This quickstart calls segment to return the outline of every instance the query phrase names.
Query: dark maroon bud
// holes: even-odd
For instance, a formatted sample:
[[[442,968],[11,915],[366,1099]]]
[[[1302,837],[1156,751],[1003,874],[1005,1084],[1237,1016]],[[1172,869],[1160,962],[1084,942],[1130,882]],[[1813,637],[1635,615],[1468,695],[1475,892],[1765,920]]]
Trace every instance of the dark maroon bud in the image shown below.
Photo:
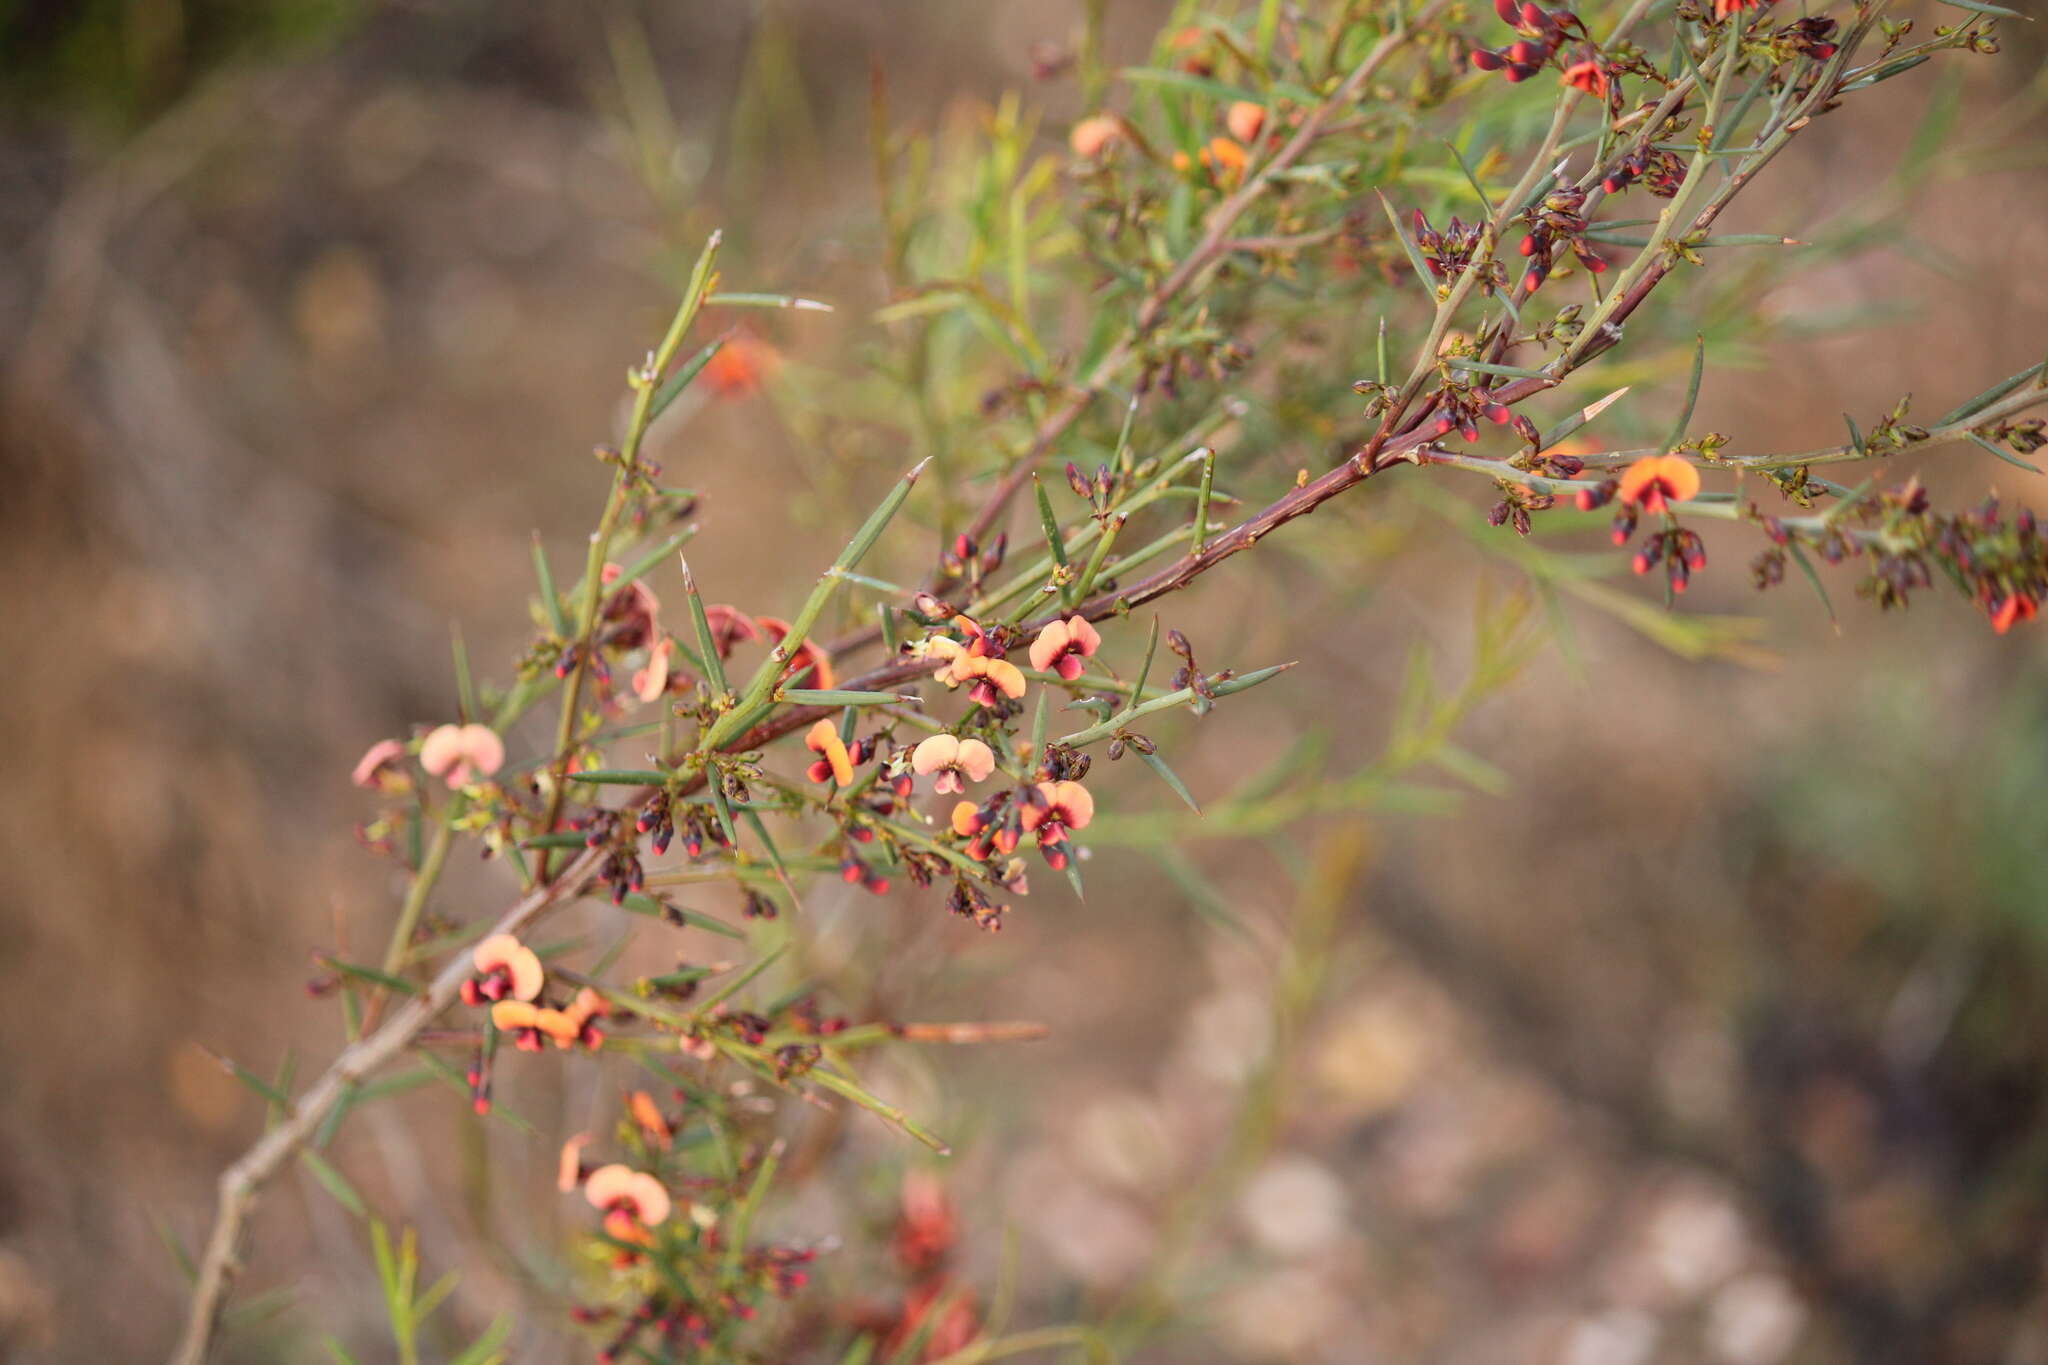
[[[1518,506],[1513,509],[1511,519],[1514,530],[1520,535],[1526,537],[1531,533],[1531,517],[1527,508]]]
[[[1513,25],[1518,22],[1520,10],[1515,0],[1494,0],[1494,5],[1497,14],[1503,22]]]
[[[1486,404],[1483,409],[1484,414],[1488,419],[1497,424],[1508,424],[1514,415],[1505,405],[1495,402]]]
[[[1510,504],[1504,500],[1495,504],[1489,509],[1486,519],[1489,525],[1497,527],[1502,525],[1508,520],[1511,510]]]
[[[1454,419],[1448,416],[1439,417],[1435,425],[1435,434],[1440,435],[1448,434],[1457,424]]]
[[[1459,433],[1466,442],[1473,442],[1477,440],[1479,433],[1477,426],[1471,420],[1467,419],[1459,424]]]
[[[1092,491],[1089,481],[1074,462],[1069,461],[1066,466],[1065,473],[1070,486],[1076,495],[1085,499],[1091,497]]]

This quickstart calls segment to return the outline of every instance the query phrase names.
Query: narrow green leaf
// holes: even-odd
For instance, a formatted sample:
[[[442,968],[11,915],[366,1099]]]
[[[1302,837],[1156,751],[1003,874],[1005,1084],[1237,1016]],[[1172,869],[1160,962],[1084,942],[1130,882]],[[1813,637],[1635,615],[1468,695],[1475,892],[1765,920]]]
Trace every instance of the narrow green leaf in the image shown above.
[[[469,661],[459,622],[451,623],[451,649],[458,694],[458,703],[462,719],[466,722],[479,719],[481,715],[474,690]]]
[[[778,1169],[781,1149],[779,1142],[770,1147],[760,1162],[746,1194],[735,1210],[730,1228],[722,1230],[726,1237],[726,1249],[719,1281],[728,1287],[737,1283],[742,1262],[747,1250],[747,1242],[754,1220]]]
[[[1924,53],[1907,57],[1885,64],[1869,74],[1842,87],[1844,93],[1864,89],[1897,76],[1929,60],[1929,55]],[[1945,3],[1957,3],[1957,0],[1944,0]]]
[[[2037,362],[1968,400],[1939,419],[1934,425],[1941,427],[1950,426],[1981,411],[2035,377],[2041,375],[2048,366],[2048,362]]]
[[[2016,10],[1981,0],[1941,0],[1941,2],[1965,10],[1987,15],[2020,19],[2030,22],[2034,21],[2033,17]]]
[[[450,1359],[450,1365],[499,1365],[505,1358],[503,1348],[511,1333],[511,1318],[501,1315],[496,1317],[481,1335],[471,1345]]]
[[[728,938],[745,941],[745,932],[719,919],[687,907],[659,900],[645,893],[630,893],[621,901],[621,907],[633,913],[665,918],[671,915],[681,918],[687,925]]]
[[[1674,451],[1683,439],[1695,409],[1703,374],[1704,354],[1704,335],[1696,335],[1695,351],[1686,396],[1680,414],[1663,443],[1662,448],[1666,452]]]
[[[325,965],[346,976],[362,980],[382,988],[410,996],[419,995],[420,987],[412,981],[363,965],[330,958],[322,958]]]
[[[1420,284],[1435,298],[1434,277],[1419,249],[1403,229],[1396,213],[1383,192],[1375,190],[1394,235],[1402,247]]]
[[[2035,474],[2039,474],[2043,471],[2037,466],[2004,449],[1974,432],[1966,433],[1970,440],[1988,452],[2005,462]]]
[[[1142,761],[1183,800],[1195,814],[1202,815],[1202,809],[1184,783],[1165,761],[1155,753],[1138,750],[1133,750]]]
[[[713,632],[687,560],[679,557],[686,595],[699,644],[703,664],[715,693],[722,696],[728,692],[729,688]]]
[[[705,300],[707,306],[783,309],[799,311],[834,312],[833,305],[822,301],[791,295],[767,293],[732,293],[720,292],[709,295]]]
[[[1212,448],[1204,447],[1200,452],[1203,457],[1202,473],[1198,491],[1189,554],[1200,554],[1205,543],[1216,461],[1216,454]]]
[[[1197,700],[1199,695],[1190,686],[1128,709],[1101,723],[1062,737],[1059,743],[1077,746],[1108,736],[1134,719],[1177,706],[1187,705]],[[1292,668],[1295,664],[1291,662],[1259,669],[1243,675],[1216,683],[1211,690],[1218,699],[1254,687]]]
[[[231,1058],[207,1049],[208,1054],[236,1079],[280,1112],[289,1113],[292,1102],[282,1088],[271,1083]]]
[[[1461,149],[1453,142],[1446,139],[1446,144],[1475,194],[1485,208],[1490,219],[1494,211],[1494,206]]]
[[[566,638],[570,632],[570,625],[564,612],[540,534],[536,531],[532,536],[531,551],[543,609],[550,627],[556,636]]]
[[[907,693],[838,689],[812,689],[788,688],[779,694],[782,701],[795,705],[836,706],[854,707],[899,704],[921,704],[923,699],[918,693]]]
[[[764,955],[696,1006],[692,1013],[693,1017],[700,1020],[710,1017],[710,1012],[718,1005],[723,1003],[756,979],[785,954],[788,948],[786,944]]]
[[[299,1154],[301,1162],[330,1195],[349,1212],[360,1218],[368,1217],[368,1210],[360,1195],[340,1171],[310,1148],[302,1148]]]
[[[1068,566],[1063,534],[1042,480],[1034,470],[1032,477],[1033,489],[1051,559],[1056,568],[1063,569]]]
[[[568,780],[597,785],[659,786],[667,783],[674,774],[652,769],[598,769],[567,774]]]
[[[690,385],[725,344],[725,337],[713,340],[703,347],[659,388],[650,403],[648,421],[650,425],[663,414]]]
[[[1839,622],[1824,583],[1798,541],[1790,541],[1786,548],[1823,604],[1832,623],[1839,627]]]

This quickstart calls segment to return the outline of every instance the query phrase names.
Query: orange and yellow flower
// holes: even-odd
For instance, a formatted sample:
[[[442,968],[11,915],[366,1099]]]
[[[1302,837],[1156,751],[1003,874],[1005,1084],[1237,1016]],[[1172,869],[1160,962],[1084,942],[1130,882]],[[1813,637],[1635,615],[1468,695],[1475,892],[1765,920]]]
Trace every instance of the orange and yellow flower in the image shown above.
[[[1631,464],[1620,477],[1617,493],[1619,501],[1626,505],[1639,505],[1647,512],[1654,514],[1664,511],[1669,503],[1688,501],[1699,493],[1701,486],[1700,475],[1690,462],[1675,454],[1644,457]]]
[[[823,756],[811,764],[806,773],[810,781],[821,783],[832,781],[843,787],[850,786],[854,780],[854,768],[850,752],[838,732],[836,724],[830,719],[819,719],[807,732],[804,741],[806,748]]]
[[[999,696],[1015,699],[1024,695],[1027,685],[1021,670],[994,652],[986,635],[972,619],[962,615],[953,618],[952,624],[960,627],[968,636],[964,643],[945,636],[934,637],[926,644],[926,658],[940,661],[933,677],[950,689],[969,684],[971,698],[984,706],[994,706]]]

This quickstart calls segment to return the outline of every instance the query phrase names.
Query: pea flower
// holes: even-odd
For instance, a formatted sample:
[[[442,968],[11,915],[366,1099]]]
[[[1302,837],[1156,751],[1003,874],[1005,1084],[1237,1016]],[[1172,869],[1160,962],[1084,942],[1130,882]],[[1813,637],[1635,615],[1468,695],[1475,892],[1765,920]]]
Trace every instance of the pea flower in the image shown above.
[[[1069,832],[1083,828],[1092,820],[1094,805],[1092,795],[1078,781],[1062,780],[1037,783],[1023,809],[1022,821],[1025,832],[1035,832],[1043,855],[1050,866],[1057,870],[1065,868],[1067,854],[1057,846],[1064,842]]]
[[[599,1168],[591,1173],[584,1185],[585,1198],[604,1215],[605,1230],[618,1240],[644,1243],[650,1240],[647,1230],[666,1222],[672,1209],[670,1196],[658,1179],[647,1173],[637,1172],[622,1164],[614,1163]]]
[[[631,648],[656,638],[659,600],[641,580],[635,579],[605,603],[604,620],[618,624],[608,640],[622,648]],[[608,586],[617,582],[626,571],[617,563],[605,563],[601,573],[601,582]]]
[[[502,767],[505,757],[504,745],[499,736],[488,726],[472,723],[459,726],[451,724],[442,725],[429,734],[422,745],[419,756],[422,767],[430,774],[444,778],[449,788],[460,788],[477,776],[489,776]]]
[[[513,1036],[514,1046],[522,1051],[541,1052],[549,1039],[561,1050],[580,1045],[594,1052],[602,1045],[604,1034],[594,1021],[609,1012],[609,1007],[595,992],[585,987],[570,1005],[560,1009],[541,1006],[519,999],[502,1000],[492,1006],[491,1018],[494,1028]]]
[[[399,740],[384,739],[369,747],[352,770],[351,782],[358,787],[379,790],[389,794],[398,794],[411,789],[411,780],[404,767],[405,747]]]
[[[933,792],[940,795],[964,791],[966,785],[984,780],[994,771],[996,764],[994,753],[985,742],[974,738],[962,739],[950,734],[935,734],[920,742],[912,754],[912,770],[919,775],[937,774]]]
[[[558,1160],[557,1188],[564,1193],[572,1192],[582,1182],[588,1173],[582,1161],[582,1149],[592,1141],[591,1135],[578,1133],[566,1140],[561,1149]]]
[[[1990,616],[1994,632],[2001,635],[2006,634],[2015,623],[2034,619],[2039,608],[2033,598],[2023,593],[2012,593],[2006,596],[1991,609]]]
[[[663,636],[651,648],[645,665],[633,673],[632,689],[636,698],[644,703],[654,701],[667,691],[674,644],[673,638]]]
[[[1122,124],[1115,116],[1099,114],[1078,121],[1070,131],[1070,147],[1076,157],[1082,160],[1094,160],[1122,137]]]
[[[1029,656],[1032,667],[1037,670],[1055,672],[1063,679],[1071,681],[1080,675],[1085,666],[1083,660],[1094,655],[1102,642],[1099,633],[1085,618],[1076,617],[1051,621],[1041,630],[1030,646]]]
[[[729,334],[705,366],[703,377],[711,389],[721,398],[738,398],[754,393],[781,364],[781,355],[775,347],[742,330],[736,330]]]
[[[806,774],[810,781],[821,783],[832,781],[843,787],[852,785],[854,778],[854,770],[851,756],[833,721],[829,719],[820,719],[807,732],[804,741],[806,748],[823,756],[811,764]]]
[[[1701,481],[1698,471],[1686,459],[1674,454],[1644,457],[1631,464],[1621,475],[1617,491],[1618,500],[1626,505],[1639,505],[1652,515],[1665,511],[1668,503],[1688,501],[1700,492]]]
[[[538,956],[511,934],[495,934],[477,944],[471,957],[477,974],[462,984],[461,995],[464,1003],[473,1007],[483,1003],[508,1000],[531,1001],[539,995],[544,981],[544,971]]]
[[[1266,111],[1263,106],[1249,101],[1236,101],[1229,106],[1225,118],[1226,125],[1232,136],[1239,142],[1249,145],[1257,139],[1266,122]]]
[[[835,686],[835,676],[826,651],[814,641],[806,639],[795,651],[782,676],[784,683],[799,683],[803,686],[829,690]],[[759,616],[754,621],[777,645],[787,639],[791,629],[789,623],[777,617]]]
[[[1024,695],[1027,684],[1020,669],[993,652],[987,636],[973,620],[963,615],[952,618],[969,636],[964,643],[945,636],[934,637],[926,643],[926,658],[941,660],[933,676],[950,689],[970,683],[970,698],[985,706],[993,706],[999,696],[1015,699]]]

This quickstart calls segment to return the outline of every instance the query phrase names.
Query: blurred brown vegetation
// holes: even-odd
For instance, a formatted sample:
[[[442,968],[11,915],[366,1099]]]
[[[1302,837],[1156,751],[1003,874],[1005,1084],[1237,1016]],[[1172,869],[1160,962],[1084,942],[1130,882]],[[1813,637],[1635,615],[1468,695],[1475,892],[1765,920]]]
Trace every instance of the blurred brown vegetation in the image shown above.
[[[330,1013],[304,998],[309,950],[382,934],[391,873],[355,848],[348,764],[368,741],[449,711],[448,622],[481,662],[517,652],[529,529],[567,554],[600,496],[589,445],[607,436],[622,369],[666,315],[657,273],[713,222],[727,227],[728,279],[874,307],[867,63],[886,72],[899,122],[952,119],[1031,79],[1031,44],[1065,37],[1075,16],[1039,5],[322,6],[237,44],[231,5],[92,6],[122,59],[80,67],[50,5],[5,20],[28,55],[0,142],[0,330],[9,348],[0,455],[0,601],[8,656],[0,895],[0,1356],[33,1360],[150,1359],[167,1338],[183,1286],[153,1224],[196,1241],[217,1167],[252,1134],[256,1106],[203,1049],[273,1072],[290,1048],[315,1065],[335,1044]],[[1190,1299],[1149,1360],[2048,1362],[2048,1070],[2048,696],[2038,635],[1999,640],[1946,600],[1882,619],[1838,589],[1841,629],[1794,589],[1753,603],[1733,547],[1686,606],[1763,615],[1773,667],[1681,660],[1598,617],[1478,718],[1465,740],[1513,780],[1435,813],[1312,822],[1298,832],[1305,861],[1364,837],[1369,868],[1343,906],[1330,998],[1304,1022],[1278,1139],[1203,1238],[1237,1268]],[[992,940],[922,904],[857,911],[928,919],[928,944],[887,970],[925,1017],[1044,1018],[1049,1042],[945,1059],[903,1083],[962,1140],[952,1179],[984,1284],[1016,1228],[1028,1302],[1085,1316],[1149,1265],[1169,1198],[1210,1166],[1267,1016],[1255,952],[1205,923],[1141,854],[1100,853],[1087,905],[1035,905]],[[1898,237],[1784,286],[1756,308],[1758,368],[1714,373],[1701,417],[1745,449],[1839,440],[1839,411],[1880,411],[1910,388],[1939,409],[2037,358],[2048,333],[2048,237],[2037,120],[2009,171],[1918,188]],[[1370,755],[1413,637],[1457,657],[1475,576],[1501,574],[1448,522],[1377,586],[1328,581],[1307,533],[1205,583],[1178,617],[1215,658],[1303,657],[1297,673],[1180,741],[1175,763],[1197,792],[1219,789],[1320,725],[1337,749]],[[753,398],[705,408],[656,453],[706,500],[693,566],[720,598],[781,602],[815,569],[802,547],[852,514],[802,477],[774,408]],[[493,1230],[547,1223],[483,1195],[483,1139],[442,1096],[364,1125],[368,1189],[421,1227],[430,1261],[465,1270],[462,1311],[481,1319],[520,1302]],[[299,1324],[343,1334],[373,1309],[359,1234],[310,1182],[283,1188],[259,1222],[259,1283],[303,1285]],[[1831,214],[1843,165],[1889,168],[1916,125],[1913,97],[1890,120],[1823,129],[1747,211],[1781,226]],[[1286,919],[1276,868],[1181,825],[1179,849],[1257,926]],[[881,1164],[865,1183],[785,1213],[809,1237],[884,1223],[892,1184]],[[1956,500],[1988,481],[2041,507],[2032,477],[1954,449],[1919,463]],[[2004,60],[1974,64],[1966,112],[2039,81],[2040,38],[2012,33]],[[803,364],[832,366],[836,321],[760,325]],[[1870,325],[1846,336],[1802,336],[1800,316],[1866,307]],[[1116,782],[1124,809],[1165,810],[1163,787]],[[1141,42],[1159,8],[1133,5],[1111,29]],[[550,1157],[497,1136],[497,1159],[543,1169]],[[1032,91],[1060,118],[1078,112],[1057,84]],[[1330,536],[1366,525],[1357,509],[1332,508]],[[428,1194],[433,1172],[458,1175],[459,1201]],[[248,1359],[289,1354],[257,1334]]]

